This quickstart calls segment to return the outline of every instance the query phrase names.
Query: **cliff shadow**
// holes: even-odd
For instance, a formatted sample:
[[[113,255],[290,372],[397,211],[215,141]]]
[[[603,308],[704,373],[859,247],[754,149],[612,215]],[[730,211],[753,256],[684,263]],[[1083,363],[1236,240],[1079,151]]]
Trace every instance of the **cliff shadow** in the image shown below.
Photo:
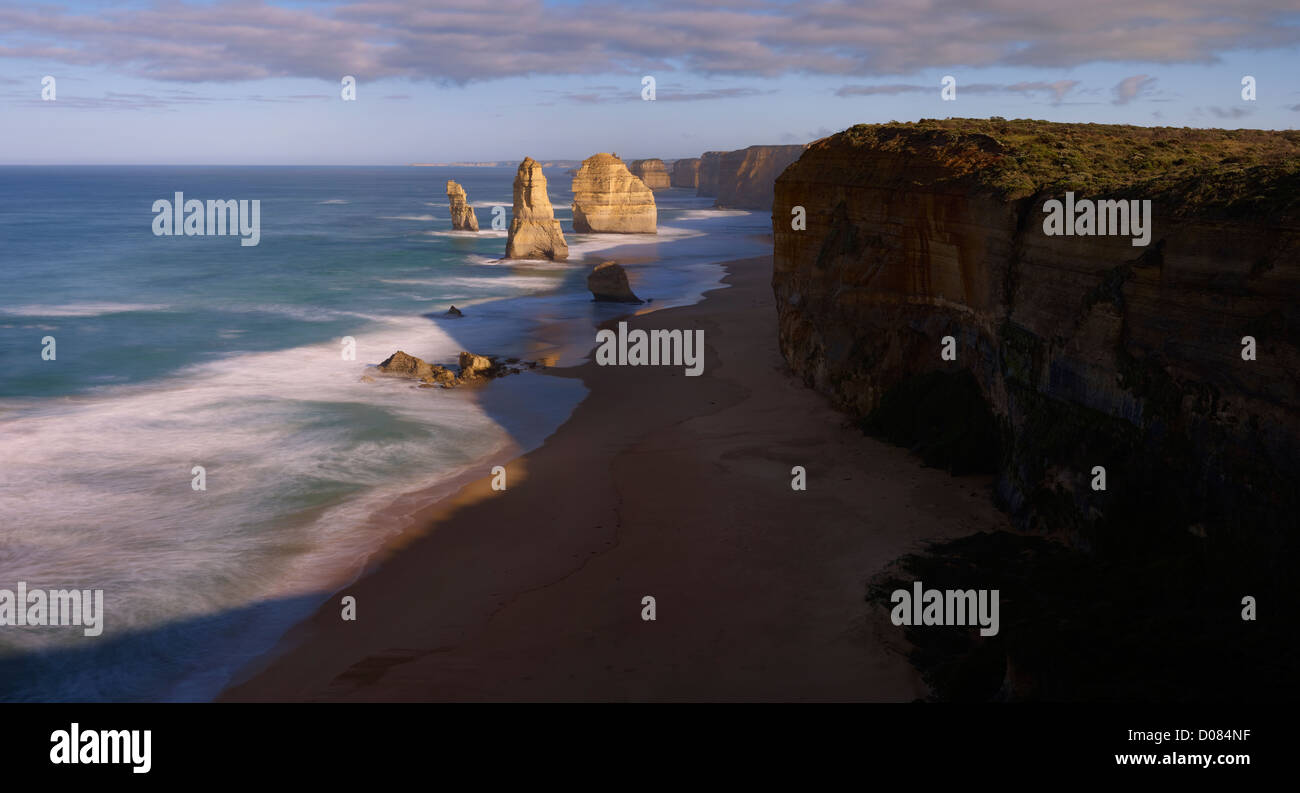
[[[331,594],[325,591],[257,602],[250,605],[182,619],[142,630],[113,632],[109,623],[101,636],[78,638],[75,644],[11,654],[0,658],[0,702],[208,701],[216,697],[250,658],[271,650],[290,627],[316,610]]]

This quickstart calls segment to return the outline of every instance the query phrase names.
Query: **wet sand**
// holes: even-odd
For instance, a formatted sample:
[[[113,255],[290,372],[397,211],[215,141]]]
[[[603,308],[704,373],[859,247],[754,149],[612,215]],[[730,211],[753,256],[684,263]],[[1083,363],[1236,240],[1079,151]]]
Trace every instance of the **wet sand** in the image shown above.
[[[286,637],[276,652],[250,666],[220,698],[227,700],[427,701],[432,700],[913,700],[926,692],[904,655],[906,644],[885,613],[864,603],[865,582],[892,560],[929,540],[1008,526],[989,501],[989,477],[959,477],[924,467],[908,452],[865,437],[824,399],[788,374],[778,351],[770,256],[728,263],[727,285],[695,305],[652,312],[629,319],[631,328],[704,329],[707,359],[702,377],[684,377],[683,367],[580,366],[527,375],[581,378],[591,392],[559,430],[538,449],[507,463],[507,490],[493,491],[490,471],[417,514],[413,527],[373,560],[367,572]],[[807,491],[791,489],[792,466],[807,468]],[[342,596],[356,597],[356,621],[341,620]],[[644,596],[655,597],[656,620],[642,620]]]

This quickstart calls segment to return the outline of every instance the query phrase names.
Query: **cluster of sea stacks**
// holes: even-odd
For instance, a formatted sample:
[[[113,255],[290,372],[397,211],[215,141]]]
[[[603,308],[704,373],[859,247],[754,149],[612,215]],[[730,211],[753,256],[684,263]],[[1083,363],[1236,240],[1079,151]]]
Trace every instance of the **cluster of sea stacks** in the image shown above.
[[[600,153],[587,158],[573,173],[573,225],[575,233],[657,233],[657,209],[653,191],[674,188],[696,189],[698,196],[717,196],[716,206],[770,210],[772,203],[772,187],[778,174],[801,154],[805,146],[755,146],[734,152],[708,152],[702,157],[674,161],[671,173],[660,158],[634,160],[629,168],[616,154]],[[506,259],[545,259],[560,261],[568,258],[568,245],[549,198],[542,164],[527,156],[519,165],[513,187],[513,213],[507,234]],[[424,387],[450,387],[521,371],[514,359],[499,363],[493,358],[461,352],[458,372],[398,351],[377,366],[381,373],[418,379]],[[587,285],[596,301],[638,304],[644,302],[632,291],[626,271],[613,260],[598,264],[587,277]],[[463,187],[452,179],[445,184],[453,230],[477,232],[480,225]],[[453,306],[446,315],[459,318],[464,314]]]
[[[657,233],[657,210],[653,191],[675,188],[696,189],[696,196],[715,197],[715,207],[770,211],[775,178],[801,155],[806,145],[754,146],[732,152],[710,151],[700,157],[673,161],[671,173],[660,158],[634,160],[627,166],[616,154],[602,153],[588,157],[572,174],[574,232],[580,233]],[[510,222],[505,259],[567,259],[568,247],[549,198],[542,164],[527,156],[519,166],[513,189],[514,213]],[[478,223],[463,187],[449,179],[447,191],[453,230],[478,231]]]

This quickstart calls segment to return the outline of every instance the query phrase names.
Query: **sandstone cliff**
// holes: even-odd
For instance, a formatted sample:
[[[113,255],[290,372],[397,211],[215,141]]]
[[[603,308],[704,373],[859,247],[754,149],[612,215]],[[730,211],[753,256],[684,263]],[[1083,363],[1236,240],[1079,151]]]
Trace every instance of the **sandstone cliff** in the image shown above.
[[[574,232],[656,233],[656,205],[651,189],[629,171],[615,155],[600,153],[586,159],[572,180]]]
[[[715,151],[704,152],[700,159],[697,181],[697,196],[704,197],[716,197],[718,188],[721,158],[727,152]]]
[[[447,180],[446,189],[449,202],[449,207],[453,230],[479,231],[479,227],[474,210],[468,203],[467,197],[463,187],[453,180]]]
[[[631,173],[640,179],[650,190],[661,190],[670,188],[670,181],[668,173],[661,159],[654,158],[652,159],[634,160],[630,166]]]
[[[554,219],[552,206],[547,195],[547,182],[540,165],[530,157],[526,157],[519,166],[513,187],[513,214],[509,228],[505,259],[530,259],[545,258],[555,260],[567,259],[568,250],[559,221]]]
[[[998,499],[1024,528],[1063,532],[1088,548],[1113,550],[1169,542],[1201,542],[1196,558],[1266,558],[1293,546],[1300,491],[1300,132],[1190,130],[955,119],[857,127],[817,142],[776,181],[773,211],[775,291],[782,353],[795,373],[869,426],[919,450],[933,463],[996,470]],[[1149,245],[1135,248],[1131,236],[1049,236],[1043,231],[1044,203],[1069,191],[1088,198],[1151,199],[1153,229]],[[807,230],[793,230],[791,210],[800,205],[807,211]],[[956,361],[941,360],[942,339],[955,339]],[[1257,340],[1257,360],[1242,360],[1245,336]],[[1107,488],[1094,490],[1094,466],[1106,467]]]
[[[677,159],[673,164],[670,181],[671,187],[697,189],[699,184],[700,158]]]
[[[759,145],[724,153],[719,157],[715,205],[720,207],[769,211],[772,207],[774,185],[778,176],[803,153],[804,145],[767,146]]]

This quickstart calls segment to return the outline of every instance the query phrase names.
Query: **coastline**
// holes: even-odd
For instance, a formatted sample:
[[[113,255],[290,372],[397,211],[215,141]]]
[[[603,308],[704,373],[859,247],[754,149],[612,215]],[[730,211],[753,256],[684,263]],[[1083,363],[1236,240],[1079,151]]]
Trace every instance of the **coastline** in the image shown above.
[[[711,699],[912,700],[926,691],[905,657],[901,633],[865,604],[866,579],[924,541],[1006,526],[987,496],[989,478],[959,477],[924,467],[906,451],[863,436],[820,396],[789,375],[777,349],[770,256],[724,263],[727,285],[707,292],[701,302],[624,317],[632,328],[704,329],[707,362],[702,377],[684,377],[680,367],[600,367],[591,361],[541,374],[581,380],[589,392],[560,428],[540,445],[507,463],[508,490],[492,491],[487,469],[449,496],[414,511],[407,528],[309,619],[293,628],[273,651],[245,667],[219,700],[646,700]],[[341,621],[339,597],[356,597],[357,621]],[[808,490],[791,490],[791,466],[808,468]],[[645,594],[657,598],[657,620],[640,619]]]

